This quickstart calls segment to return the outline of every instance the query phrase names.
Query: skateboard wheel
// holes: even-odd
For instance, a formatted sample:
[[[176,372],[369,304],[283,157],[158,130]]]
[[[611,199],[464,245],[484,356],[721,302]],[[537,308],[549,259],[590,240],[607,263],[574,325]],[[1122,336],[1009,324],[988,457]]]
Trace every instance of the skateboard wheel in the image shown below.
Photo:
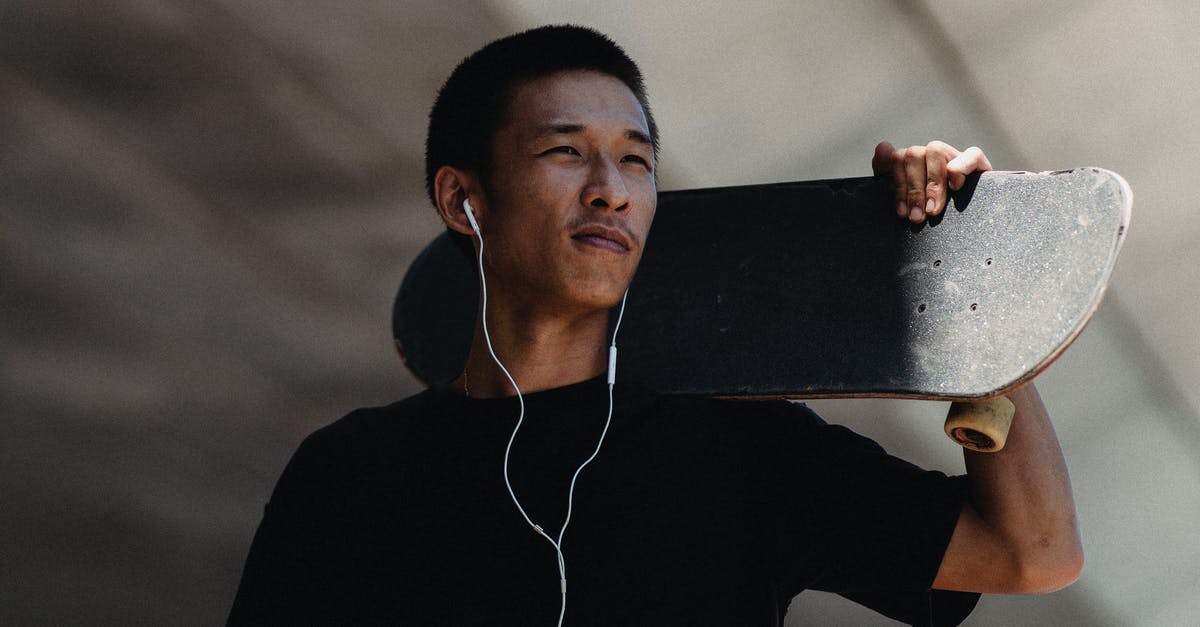
[[[1013,403],[1003,396],[992,399],[977,401],[952,403],[945,424],[945,432],[953,440],[965,448],[981,452],[995,452],[1004,448],[1015,410]]]

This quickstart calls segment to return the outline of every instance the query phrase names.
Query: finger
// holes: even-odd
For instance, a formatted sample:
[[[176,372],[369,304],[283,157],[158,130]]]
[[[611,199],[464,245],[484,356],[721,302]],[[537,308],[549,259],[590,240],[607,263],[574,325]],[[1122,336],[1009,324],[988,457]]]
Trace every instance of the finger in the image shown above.
[[[928,216],[940,215],[946,206],[947,196],[946,184],[947,180],[946,164],[958,155],[958,151],[951,146],[939,141],[928,144],[926,154],[925,211]]]
[[[898,217],[907,219],[909,212],[909,207],[907,203],[907,177],[904,165],[904,152],[899,150],[894,150],[891,160],[892,175],[895,191],[896,209]]]
[[[905,151],[904,165],[906,180],[906,197],[909,221],[916,224],[923,222],[925,218],[926,158],[927,151],[924,146],[912,146]]]
[[[966,176],[974,172],[990,171],[992,167],[987,157],[980,148],[973,146],[968,148],[950,161],[946,166],[950,188],[955,190],[960,189],[965,182]]]
[[[872,171],[875,176],[886,176],[892,172],[892,164],[896,150],[889,142],[884,141],[879,143],[876,147],[872,160]]]

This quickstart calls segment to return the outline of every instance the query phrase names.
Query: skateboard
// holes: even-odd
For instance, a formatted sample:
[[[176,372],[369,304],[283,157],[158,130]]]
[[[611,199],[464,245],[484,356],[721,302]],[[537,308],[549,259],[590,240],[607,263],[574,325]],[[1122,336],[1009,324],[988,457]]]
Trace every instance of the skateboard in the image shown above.
[[[1099,306],[1130,220],[1133,193],[1120,175],[1096,167],[1049,172],[988,172],[970,176],[941,215],[915,227],[896,218],[891,181],[870,177],[663,192],[616,340],[620,351],[619,380],[638,382],[662,393],[748,398],[885,397],[979,402],[1003,396],[1049,366],[1074,340]],[[411,372],[428,384],[448,381],[462,372],[475,321],[478,287],[471,250],[442,234],[413,261],[397,296],[392,320],[398,348]],[[1002,446],[1012,408],[982,402],[946,430],[959,443],[981,450]],[[998,412],[997,425],[971,422]]]

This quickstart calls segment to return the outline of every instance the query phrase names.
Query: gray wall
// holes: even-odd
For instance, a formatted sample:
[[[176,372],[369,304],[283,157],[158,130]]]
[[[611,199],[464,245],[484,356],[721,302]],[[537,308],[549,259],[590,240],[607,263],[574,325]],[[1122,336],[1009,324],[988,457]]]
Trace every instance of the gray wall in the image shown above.
[[[357,406],[384,403],[417,390],[391,350],[388,318],[392,293],[414,252],[439,229],[420,189],[424,119],[436,88],[458,59],[496,36],[545,22],[585,22],[611,34],[644,66],[664,141],[662,188],[863,175],[875,142],[922,143],[934,138],[985,148],[998,168],[1041,170],[1094,164],[1124,173],[1136,193],[1134,223],[1105,305],[1074,347],[1038,381],[1064,442],[1078,500],[1089,565],[1077,585],[1045,597],[985,597],[969,625],[1192,625],[1200,623],[1200,546],[1193,533],[1200,515],[1200,322],[1200,225],[1193,179],[1200,138],[1200,12],[1192,2],[886,2],[638,3],[314,1],[251,0],[76,2],[8,0],[0,2],[0,520],[0,624],[209,624],[222,621],[263,503],[287,457],[306,433]],[[890,401],[824,401],[818,409],[921,464],[960,471],[959,453],[940,434],[942,404]],[[887,624],[883,619],[827,595],[807,593],[794,601],[790,624]]]

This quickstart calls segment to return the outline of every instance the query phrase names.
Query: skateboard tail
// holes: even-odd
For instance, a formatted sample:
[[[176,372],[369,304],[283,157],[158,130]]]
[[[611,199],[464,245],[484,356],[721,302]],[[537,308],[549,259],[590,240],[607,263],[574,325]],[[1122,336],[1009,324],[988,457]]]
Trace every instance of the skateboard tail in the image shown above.
[[[1102,269],[1095,279],[1095,295],[1084,309],[1077,323],[1051,351],[1027,372],[1001,389],[961,399],[966,400],[986,399],[999,397],[1028,383],[1050,366],[1070,347],[1087,326],[1107,295],[1112,273],[1128,232],[1132,217],[1133,191],[1128,182],[1116,172],[1098,167],[1084,167],[1044,173],[1054,176],[1088,176],[1092,182],[1091,190],[1097,198],[1107,198],[1112,201],[1104,204],[1112,210],[1108,226],[1113,235],[1110,248],[1106,251],[1098,248],[1097,253],[1108,252],[1103,257]]]

